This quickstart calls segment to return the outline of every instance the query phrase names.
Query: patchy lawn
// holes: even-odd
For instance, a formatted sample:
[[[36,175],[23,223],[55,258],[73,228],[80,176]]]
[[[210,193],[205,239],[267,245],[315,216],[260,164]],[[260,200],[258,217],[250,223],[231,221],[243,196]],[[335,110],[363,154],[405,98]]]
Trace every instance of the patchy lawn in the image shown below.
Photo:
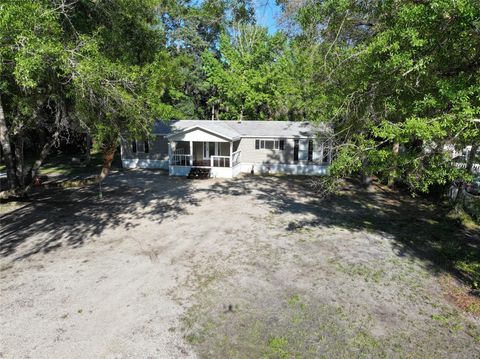
[[[101,199],[96,187],[81,189],[54,189],[34,194],[35,202],[2,214],[0,231],[1,255],[0,275],[2,292],[0,334],[1,352],[4,357],[91,357],[320,358],[382,357],[433,358],[478,358],[480,354],[480,319],[475,315],[479,301],[462,283],[474,284],[479,274],[480,243],[478,227],[464,228],[453,219],[446,218],[444,210],[431,204],[399,196],[386,190],[364,191],[351,186],[330,199],[318,199],[304,187],[305,178],[250,176],[229,180],[189,181],[182,178],[171,178],[157,171],[122,171],[108,179]]]

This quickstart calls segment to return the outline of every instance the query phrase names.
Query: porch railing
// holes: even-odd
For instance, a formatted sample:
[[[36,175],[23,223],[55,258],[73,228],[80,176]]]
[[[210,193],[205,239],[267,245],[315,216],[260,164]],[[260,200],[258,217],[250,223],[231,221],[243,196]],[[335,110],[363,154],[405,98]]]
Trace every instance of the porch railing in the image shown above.
[[[174,153],[172,157],[171,165],[180,166],[190,166],[191,164],[191,157],[193,157],[189,154],[182,154]]]
[[[240,155],[241,151],[239,150],[238,150],[232,153],[232,167],[234,167],[238,164],[240,163]]]
[[[211,167],[230,167],[230,156],[212,156],[210,157]]]

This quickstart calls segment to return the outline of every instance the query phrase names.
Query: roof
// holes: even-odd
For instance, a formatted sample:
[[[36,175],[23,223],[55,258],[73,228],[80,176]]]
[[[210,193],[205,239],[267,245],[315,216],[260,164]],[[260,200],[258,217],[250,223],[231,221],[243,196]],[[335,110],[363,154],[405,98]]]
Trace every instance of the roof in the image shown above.
[[[157,134],[170,135],[185,132],[195,128],[200,128],[227,138],[233,140],[243,137],[277,137],[281,138],[304,137],[314,138],[320,132],[328,133],[332,132],[332,127],[324,123],[314,124],[306,122],[280,121],[227,121],[195,120],[177,120],[166,122],[157,120],[152,131]]]

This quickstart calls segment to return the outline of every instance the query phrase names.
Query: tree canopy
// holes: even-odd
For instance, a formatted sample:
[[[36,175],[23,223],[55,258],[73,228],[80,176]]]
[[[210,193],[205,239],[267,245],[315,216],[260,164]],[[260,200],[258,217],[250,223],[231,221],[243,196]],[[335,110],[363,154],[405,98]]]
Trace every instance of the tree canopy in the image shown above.
[[[256,23],[254,5],[250,0],[207,0],[196,4],[186,0],[121,0],[117,1],[61,0],[18,1],[4,0],[0,6],[0,141],[7,168],[10,189],[27,186],[55,142],[71,131],[87,131],[105,155],[105,167],[100,180],[106,175],[120,138],[147,137],[154,119],[192,118],[232,120],[240,119],[327,122],[334,125],[335,158],[331,174],[342,176],[355,174],[374,175],[391,184],[400,183],[407,185],[413,193],[429,191],[432,187],[468,178],[468,172],[453,166],[447,146],[459,148],[480,143],[479,125],[475,120],[480,118],[480,5],[478,0],[415,2],[401,0],[360,2],[350,0],[303,1],[277,0],[283,11],[284,26],[274,33]],[[30,169],[26,169],[23,160],[24,146],[39,146],[39,157]]]
[[[360,3],[352,1],[331,1],[309,2],[294,10],[294,3],[283,2],[284,9],[293,11],[302,31],[298,39],[315,49],[318,45],[320,61],[318,86],[328,94],[322,103],[325,111],[318,111],[320,121],[333,121],[336,128],[337,155],[333,170],[342,175],[354,173],[358,171],[405,183],[414,191],[426,192],[434,185],[441,185],[466,175],[452,164],[444,146],[450,145],[460,148],[480,142],[479,128],[474,120],[480,116],[480,8],[478,0],[469,0],[454,2],[445,0],[432,2],[388,1]]]

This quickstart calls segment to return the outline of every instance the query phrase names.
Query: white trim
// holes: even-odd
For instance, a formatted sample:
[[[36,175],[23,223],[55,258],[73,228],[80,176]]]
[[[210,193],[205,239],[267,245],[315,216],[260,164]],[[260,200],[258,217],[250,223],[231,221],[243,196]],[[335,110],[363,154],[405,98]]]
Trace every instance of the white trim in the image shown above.
[[[142,168],[163,169],[168,169],[169,164],[169,160],[160,160],[140,159],[136,158],[134,159],[122,159],[122,167],[125,168]]]
[[[191,141],[189,141],[189,145],[190,159],[189,164],[190,162],[190,166],[193,166],[193,155],[194,157],[193,150],[193,142]]]
[[[269,164],[247,163],[241,163],[241,173],[251,173],[253,167],[254,174],[262,173],[260,174],[274,174],[278,173],[300,175],[327,175],[328,173],[329,165],[315,164]]]
[[[193,130],[198,129],[203,131],[217,136],[227,140],[232,141],[243,138],[241,137],[243,136],[230,137],[224,134],[212,130],[199,125],[195,125],[170,134],[165,137],[169,139],[182,134],[193,131]]]
[[[241,138],[253,138],[272,139],[315,139],[315,136],[306,136],[286,135],[270,135],[266,136],[258,135],[242,135]]]
[[[240,174],[241,172],[242,174],[242,165],[243,164],[239,163],[230,169],[232,169],[232,178],[233,178]]]
[[[286,135],[242,135],[232,138],[232,142],[233,141],[241,140],[243,138],[275,138],[290,139],[295,138],[304,139],[311,138],[315,139],[317,135],[311,136],[306,136]],[[162,136],[166,138],[168,138],[174,135],[179,134],[185,132],[182,130],[181,132],[167,133],[162,133],[152,132],[153,135]],[[227,138],[223,134],[221,137]],[[213,133],[215,133],[212,131],[207,131]]]

